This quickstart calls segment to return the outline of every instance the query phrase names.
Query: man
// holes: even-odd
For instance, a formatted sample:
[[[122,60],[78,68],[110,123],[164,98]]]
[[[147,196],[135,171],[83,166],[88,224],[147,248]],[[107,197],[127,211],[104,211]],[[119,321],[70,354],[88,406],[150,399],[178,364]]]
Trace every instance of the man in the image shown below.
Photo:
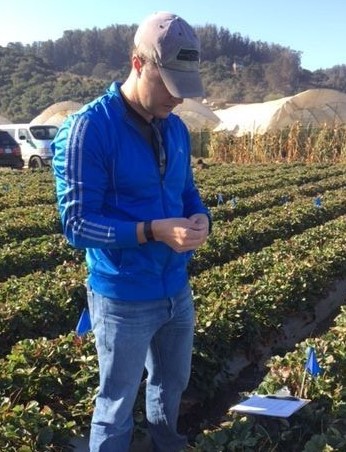
[[[186,389],[190,374],[194,321],[194,311],[187,271],[187,264],[194,250],[206,241],[209,229],[209,215],[194,184],[190,164],[190,143],[187,128],[172,111],[186,97],[202,96],[203,91],[199,73],[200,43],[193,29],[182,18],[167,12],[158,12],[145,19],[136,32],[129,76],[123,84],[113,83],[107,93],[84,107],[63,124],[53,143],[53,166],[56,179],[58,202],[65,235],[73,246],[86,249],[88,305],[98,354],[100,384],[91,425],[90,452],[125,452],[129,450],[133,427],[132,411],[144,369],[147,373],[146,390],[146,414],[154,452],[179,452],[186,444],[186,438],[177,432],[177,423],[182,392]]]

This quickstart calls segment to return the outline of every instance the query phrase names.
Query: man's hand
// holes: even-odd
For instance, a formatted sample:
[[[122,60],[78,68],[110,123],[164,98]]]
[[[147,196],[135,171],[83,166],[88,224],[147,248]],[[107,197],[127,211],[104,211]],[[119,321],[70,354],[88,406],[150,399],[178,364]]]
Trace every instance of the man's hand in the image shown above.
[[[159,220],[154,220],[152,223],[153,234],[156,241],[161,241],[167,244],[176,252],[182,252],[194,250],[203,244],[206,240],[208,235],[209,221],[208,217],[204,214],[196,214],[188,218],[174,218]]]
[[[207,229],[207,234],[208,236],[209,226],[209,219],[207,215],[205,214],[195,214],[190,217],[189,218],[189,219],[197,224],[203,224]]]

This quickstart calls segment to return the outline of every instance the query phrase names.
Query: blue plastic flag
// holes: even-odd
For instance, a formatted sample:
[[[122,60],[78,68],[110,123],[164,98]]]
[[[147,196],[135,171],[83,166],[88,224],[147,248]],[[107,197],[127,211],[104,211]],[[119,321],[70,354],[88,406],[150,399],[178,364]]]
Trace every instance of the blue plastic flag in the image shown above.
[[[236,208],[238,203],[238,198],[236,197],[232,197],[230,201],[231,206],[232,208]]]
[[[322,207],[322,200],[320,196],[317,196],[314,201],[314,203],[315,207],[320,208]]]
[[[217,203],[218,207],[219,205],[224,203],[223,196],[221,193],[218,193],[217,196]]]
[[[285,195],[281,197],[281,201],[283,205],[284,205],[288,204],[289,200],[289,197],[286,195]]]
[[[92,327],[91,326],[91,321],[89,311],[87,308],[84,308],[82,312],[77,325],[76,330],[77,335],[82,336],[91,331]]]
[[[312,347],[308,347],[307,350],[307,360],[305,365],[305,369],[314,377],[318,376],[322,371],[322,368],[318,365],[315,349]]]

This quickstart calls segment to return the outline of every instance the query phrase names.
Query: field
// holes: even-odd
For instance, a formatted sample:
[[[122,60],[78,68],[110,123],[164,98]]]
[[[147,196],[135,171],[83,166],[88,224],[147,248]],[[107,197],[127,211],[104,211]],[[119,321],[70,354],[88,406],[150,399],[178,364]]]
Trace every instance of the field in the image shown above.
[[[346,163],[280,164],[255,165],[213,164],[194,172],[203,198],[211,210],[214,218],[213,231],[207,243],[196,254],[189,267],[194,292],[197,315],[191,382],[182,405],[182,428],[190,435],[192,451],[315,451],[346,450],[346,350],[344,340],[346,329],[345,293],[346,247]],[[83,252],[72,249],[63,238],[56,205],[52,173],[47,171],[0,172],[1,255],[0,260],[0,399],[0,449],[12,452],[47,451],[68,451],[71,436],[80,435],[89,424],[97,381],[97,363],[92,335],[80,340],[73,331],[85,302],[85,268]],[[313,401],[287,421],[234,415],[226,412],[226,396],[238,401],[247,392],[270,393],[286,385],[294,396],[301,392],[306,348],[309,344],[315,347],[323,373],[315,378],[307,375],[302,394]],[[141,435],[143,423],[143,395],[141,390],[135,412],[137,437]],[[249,378],[245,386],[244,371]]]

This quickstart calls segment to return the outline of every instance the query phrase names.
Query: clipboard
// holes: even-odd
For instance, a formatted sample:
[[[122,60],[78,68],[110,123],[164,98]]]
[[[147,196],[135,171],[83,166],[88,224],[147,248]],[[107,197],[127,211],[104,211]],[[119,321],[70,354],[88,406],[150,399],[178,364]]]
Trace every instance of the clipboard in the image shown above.
[[[260,415],[287,418],[310,402],[310,400],[296,397],[288,396],[266,395],[252,395],[251,397],[231,407],[230,410],[241,413],[255,415]]]

